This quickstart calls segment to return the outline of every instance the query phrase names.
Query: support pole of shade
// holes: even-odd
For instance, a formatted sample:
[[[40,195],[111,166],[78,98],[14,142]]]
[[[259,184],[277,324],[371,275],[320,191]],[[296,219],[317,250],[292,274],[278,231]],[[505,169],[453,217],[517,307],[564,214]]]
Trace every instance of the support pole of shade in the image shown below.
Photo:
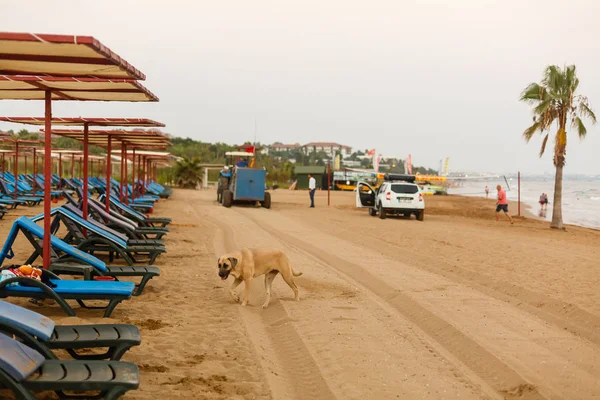
[[[139,184],[138,196],[139,198],[142,194],[142,191],[141,182],[143,178],[142,173],[142,159],[141,155],[138,155],[138,186]]]
[[[25,154],[24,157],[24,174],[28,174],[28,161],[27,163],[28,159],[27,154]]]
[[[36,195],[37,183],[37,165],[36,148],[33,148],[33,195],[34,196]],[[47,179],[48,179],[48,177],[44,178]]]
[[[128,190],[129,189],[128,182],[128,174],[127,145],[124,141],[123,143],[124,153],[124,188],[125,186],[124,200],[125,204],[127,203],[127,199],[129,195]]]
[[[16,200],[18,193],[18,165],[19,147],[19,143],[18,139],[15,143],[15,161],[13,169],[15,181],[14,184],[14,197]]]
[[[72,153],[71,168],[71,179],[74,179],[75,177],[75,155],[76,154]]]
[[[132,199],[135,199],[136,195],[137,188],[136,187],[136,160],[135,147],[133,148],[132,167]],[[128,200],[126,204],[130,204]]]
[[[120,171],[119,192],[119,200],[122,204],[123,202],[124,172],[125,150],[125,144],[123,141],[121,144],[121,150],[120,167]]]
[[[146,178],[146,157],[142,157],[141,168],[142,166],[142,174],[141,172],[142,179],[141,196],[144,196],[145,192]]]
[[[51,261],[51,249],[50,247],[51,241],[51,179],[49,179],[51,175],[51,156],[52,148],[51,144],[52,134],[51,135],[52,129],[51,123],[52,117],[51,90],[45,90],[45,136],[44,169],[44,176],[46,177],[44,181],[44,226],[43,249],[43,265],[44,269],[48,269]]]
[[[62,189],[63,169],[62,171],[62,153],[59,153],[59,189]]]
[[[83,141],[83,186],[82,209],[84,221],[88,219],[88,195],[89,191],[88,186],[88,161],[89,147],[88,143],[89,137],[89,124],[84,122]]]
[[[2,177],[3,179],[5,176],[5,153],[2,153],[2,163],[1,167]]]
[[[106,191],[105,195],[106,199],[106,212],[110,212],[110,208],[111,186],[111,165],[112,167],[111,158],[111,150],[112,142],[111,137],[112,136],[108,135],[107,151],[106,168]]]

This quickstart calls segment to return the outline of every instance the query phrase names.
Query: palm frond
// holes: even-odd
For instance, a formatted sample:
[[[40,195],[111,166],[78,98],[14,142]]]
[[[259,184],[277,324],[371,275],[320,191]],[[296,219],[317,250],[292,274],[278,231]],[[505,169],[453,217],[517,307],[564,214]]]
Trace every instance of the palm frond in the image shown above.
[[[532,83],[526,87],[521,94],[520,101],[532,103],[536,103],[540,101],[544,98],[545,89],[537,83]]]
[[[535,123],[528,128],[523,132],[523,137],[525,138],[526,142],[529,142],[537,130],[539,130],[541,125],[539,121],[536,121]]]
[[[577,130],[579,138],[581,139],[585,137],[587,133],[587,130],[583,122],[579,117],[575,117],[575,119],[573,123],[574,126]]]
[[[536,115],[543,115],[549,112],[552,106],[552,99],[544,99],[533,109],[533,113]]]
[[[587,103],[587,99],[583,99],[579,104],[580,112],[582,116],[587,118],[594,124],[597,122],[595,114],[592,109],[591,109]]]
[[[545,151],[546,145],[549,137],[549,133],[547,133],[544,138],[542,144],[539,155],[540,159],[542,157]]]

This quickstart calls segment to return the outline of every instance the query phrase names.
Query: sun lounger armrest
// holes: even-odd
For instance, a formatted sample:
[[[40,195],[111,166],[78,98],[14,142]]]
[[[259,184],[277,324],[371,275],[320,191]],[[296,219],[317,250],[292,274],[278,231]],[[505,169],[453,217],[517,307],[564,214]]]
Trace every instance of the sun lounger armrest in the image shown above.
[[[66,273],[69,272],[74,272],[79,273],[84,276],[84,280],[92,280],[92,275],[95,270],[93,266],[83,264],[65,263],[55,262],[57,263],[51,263],[49,267],[50,270],[55,270]]]

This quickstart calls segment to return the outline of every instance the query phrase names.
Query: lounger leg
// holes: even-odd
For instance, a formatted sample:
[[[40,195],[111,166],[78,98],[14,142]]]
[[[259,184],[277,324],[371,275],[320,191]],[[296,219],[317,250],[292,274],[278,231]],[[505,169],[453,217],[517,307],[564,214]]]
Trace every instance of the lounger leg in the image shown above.
[[[151,265],[155,262],[156,258],[161,254],[159,252],[155,252],[148,255],[150,256],[150,260],[149,264]]]
[[[146,285],[150,279],[152,279],[153,276],[148,274],[143,277],[139,285],[138,284],[136,290],[133,295],[135,296],[139,296],[143,291]]]
[[[75,312],[69,305],[66,301],[57,295],[53,292],[52,294],[52,298],[58,303],[65,313],[69,316],[76,316]]]
[[[116,400],[127,392],[128,391],[122,388],[113,388],[104,394],[104,399],[107,400]]]
[[[99,354],[86,354],[80,355],[73,349],[66,349],[69,354],[73,359],[78,360],[104,360],[108,359],[114,361],[119,361],[122,357],[132,346],[129,344],[124,344],[113,347],[110,347],[105,353]]]
[[[122,300],[120,299],[112,299],[106,309],[103,317],[106,318],[110,317],[115,308]]]

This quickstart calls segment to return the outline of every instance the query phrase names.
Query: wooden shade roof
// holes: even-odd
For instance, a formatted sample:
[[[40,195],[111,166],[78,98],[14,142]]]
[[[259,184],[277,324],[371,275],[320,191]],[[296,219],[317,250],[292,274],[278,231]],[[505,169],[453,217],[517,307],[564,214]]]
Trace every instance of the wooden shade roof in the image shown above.
[[[109,136],[114,146],[120,142],[125,142],[128,146],[132,146],[138,148],[155,148],[153,149],[165,148],[171,145],[169,141],[169,136],[159,132],[139,130],[88,130],[88,141],[90,145],[103,146],[107,146]],[[66,129],[53,129],[51,134],[83,141],[84,134],[82,130]]]
[[[87,123],[88,126],[115,127],[164,127],[164,124],[150,119],[142,118],[94,118],[72,117],[52,117],[52,125],[69,126],[82,126]],[[45,122],[44,117],[0,117],[0,122],[8,122],[31,125],[44,126]]]
[[[51,90],[53,100],[102,101],[149,102],[158,102],[158,98],[137,81],[132,79],[113,79],[62,77],[34,76],[22,75],[0,75],[0,100],[43,100],[46,91]]]
[[[79,77],[90,77],[110,79],[127,79],[145,80],[145,75],[93,37],[87,36],[0,32],[0,74],[15,75],[41,75]]]

